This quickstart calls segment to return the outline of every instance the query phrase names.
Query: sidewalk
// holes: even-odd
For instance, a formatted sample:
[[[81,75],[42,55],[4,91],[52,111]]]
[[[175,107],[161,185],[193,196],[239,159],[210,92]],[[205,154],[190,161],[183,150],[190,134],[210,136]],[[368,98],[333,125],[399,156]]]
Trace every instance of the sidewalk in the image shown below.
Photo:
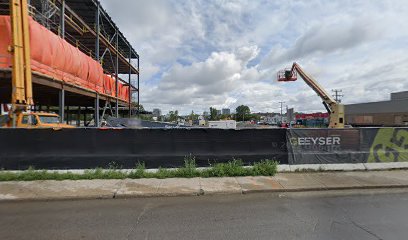
[[[106,180],[53,181],[11,182],[0,182],[0,201],[33,200],[83,199],[116,198],[148,197],[169,196],[193,196],[219,194],[243,194],[255,192],[278,192],[331,190],[352,189],[387,188],[404,188],[408,187],[408,170],[394,170],[392,171],[363,171],[341,172],[297,173],[279,173],[273,177],[240,177],[218,178],[200,178],[140,179]]]

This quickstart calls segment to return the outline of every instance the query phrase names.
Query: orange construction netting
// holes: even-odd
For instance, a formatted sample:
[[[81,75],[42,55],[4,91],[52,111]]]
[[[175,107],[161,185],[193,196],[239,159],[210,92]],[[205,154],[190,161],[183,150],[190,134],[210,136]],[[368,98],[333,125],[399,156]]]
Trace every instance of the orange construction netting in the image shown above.
[[[32,71],[44,74],[52,78],[56,79],[101,93],[115,97],[115,78],[109,75],[103,73],[102,66],[96,61],[89,56],[85,54],[75,47],[34,20],[30,17],[30,23],[29,27],[30,35],[31,59]],[[11,28],[9,16],[0,16],[0,68],[12,68],[12,55],[8,50],[11,43]],[[118,81],[118,98],[125,101],[129,102],[129,86],[125,86]]]

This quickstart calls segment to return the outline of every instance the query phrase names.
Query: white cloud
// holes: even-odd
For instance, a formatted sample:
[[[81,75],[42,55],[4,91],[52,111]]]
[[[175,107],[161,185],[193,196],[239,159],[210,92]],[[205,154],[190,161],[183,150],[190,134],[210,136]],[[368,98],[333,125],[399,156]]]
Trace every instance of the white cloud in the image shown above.
[[[318,96],[301,81],[292,83],[277,83],[275,79],[277,70],[284,67],[289,67],[293,61],[297,61],[329,91],[335,88],[343,89],[345,103],[352,103],[387,99],[392,91],[408,90],[408,58],[405,53],[408,47],[408,30],[405,26],[408,21],[408,2],[391,0],[377,1],[327,1],[321,0],[299,1],[256,1],[244,0],[226,1],[222,0],[181,2],[174,0],[143,1],[139,0],[127,0],[120,4],[112,0],[103,0],[102,3],[141,56],[141,101],[148,109],[159,107],[164,111],[177,109],[184,113],[188,113],[192,110],[201,111],[210,107],[235,107],[240,104],[247,104],[255,111],[279,111],[279,101],[285,101],[289,106],[302,111],[325,111]]]
[[[279,64],[281,62],[293,61],[299,59],[307,58],[311,56],[323,56],[327,54],[338,52],[344,52],[345,50],[352,49],[361,44],[368,44],[372,41],[379,40],[382,38],[380,33],[386,33],[386,29],[383,24],[375,26],[374,20],[370,18],[364,18],[354,19],[349,16],[339,16],[333,17],[322,23],[316,23],[308,28],[300,37],[298,37],[292,46],[287,48],[280,46],[273,48],[267,57],[263,61],[263,66]]]
[[[176,64],[168,71],[164,73],[159,84],[151,88],[147,99],[150,104],[181,105],[182,110],[188,111],[190,109],[197,107],[204,110],[210,106],[227,107],[235,103],[236,99],[228,95],[239,89],[247,82],[252,82],[257,80],[261,74],[253,67],[248,67],[248,62],[257,56],[258,50],[256,46],[239,48],[236,52],[214,52],[204,61],[185,66],[180,64]]]

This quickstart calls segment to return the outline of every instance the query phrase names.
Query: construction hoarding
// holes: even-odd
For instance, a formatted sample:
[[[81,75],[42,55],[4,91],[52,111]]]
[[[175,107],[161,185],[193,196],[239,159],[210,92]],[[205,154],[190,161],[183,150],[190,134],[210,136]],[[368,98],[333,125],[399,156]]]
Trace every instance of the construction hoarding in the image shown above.
[[[246,165],[264,159],[274,159],[283,163],[287,163],[287,150],[285,146],[285,138],[286,130],[282,129],[258,130],[253,129],[245,130],[201,129],[88,129],[75,128],[77,129],[64,129],[56,131],[51,129],[0,129],[0,169],[27,169],[30,165],[37,169],[73,169],[105,167],[112,165],[124,168],[134,168],[138,162],[144,162],[147,168],[168,167],[174,167],[183,166],[185,156],[194,156],[198,166],[206,166],[218,162],[226,162],[236,158],[242,159]]]
[[[362,132],[362,138],[369,145],[364,145],[365,149],[369,150],[369,154],[367,162],[404,162],[408,161],[408,128],[372,128],[370,129],[365,129]]]
[[[313,164],[317,163],[321,164],[326,163],[358,163],[363,162],[367,158],[364,154],[364,152],[360,152],[360,129],[289,129],[287,133],[287,139],[289,155],[289,164]]]
[[[231,129],[183,128],[144,128],[140,129],[120,128],[106,129],[86,128],[56,130],[50,129],[0,129],[0,169],[26,169],[31,166],[37,169],[75,169],[117,166],[123,168],[134,168],[138,162],[144,162],[147,168],[168,167],[178,167],[183,165],[185,156],[191,156],[195,157],[197,165],[203,167],[216,163],[229,161],[235,158],[241,158],[246,165],[265,159],[275,160],[283,164],[359,163],[374,162],[393,162],[408,161],[408,128],[370,128],[336,129],[256,129],[235,130]]]
[[[355,163],[378,162],[391,162],[408,161],[408,128],[353,128],[349,129],[290,129],[287,133],[288,159],[289,164],[318,164],[341,163]]]

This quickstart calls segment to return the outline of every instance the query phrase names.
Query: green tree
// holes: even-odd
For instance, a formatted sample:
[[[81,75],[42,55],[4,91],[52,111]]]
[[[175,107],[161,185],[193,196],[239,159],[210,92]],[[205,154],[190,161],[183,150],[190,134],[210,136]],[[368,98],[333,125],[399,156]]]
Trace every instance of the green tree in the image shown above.
[[[174,110],[176,111],[170,111],[169,114],[168,121],[171,122],[177,122],[178,118],[178,110]]]
[[[138,109],[138,106],[140,111],[140,112],[144,112],[145,110],[142,104],[139,104],[135,102],[132,102],[133,107],[136,109]]]
[[[225,120],[230,120],[232,118],[230,114],[221,114],[223,115],[219,116],[220,119]]]
[[[138,117],[139,119],[149,121],[153,121],[153,116],[149,114],[140,114]]]
[[[198,120],[198,114],[195,114],[194,111],[192,111],[189,117],[189,120],[196,121],[194,120]]]
[[[239,121],[245,120],[243,121],[245,121],[251,118],[250,108],[248,106],[244,105],[241,105],[236,108],[236,120]]]
[[[210,118],[209,120],[215,121],[213,120],[218,120],[218,116],[217,109],[212,107],[210,107]]]

